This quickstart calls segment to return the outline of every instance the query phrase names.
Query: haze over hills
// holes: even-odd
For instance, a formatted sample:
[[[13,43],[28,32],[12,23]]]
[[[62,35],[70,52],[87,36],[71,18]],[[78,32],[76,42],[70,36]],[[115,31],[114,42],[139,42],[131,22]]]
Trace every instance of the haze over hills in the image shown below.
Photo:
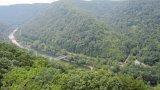
[[[49,6],[49,4],[44,4],[40,3],[42,4],[38,3],[40,4],[36,3],[38,4],[20,4],[14,5],[4,6],[0,6],[0,40],[7,41],[8,41],[8,36],[11,32],[13,29],[14,28],[24,23],[25,22],[26,22],[35,16],[41,13],[46,10]]]
[[[49,4],[17,4],[17,5],[1,6],[0,7],[0,21],[11,25],[18,25],[22,24],[36,15],[38,15],[40,13],[44,11],[48,8]]]
[[[0,41],[8,41],[10,39],[7,38],[9,34],[10,33],[11,33],[13,28],[10,26],[1,22],[0,23]]]
[[[17,32],[17,36],[22,43],[23,44],[28,45],[37,50],[48,53],[52,55],[56,55],[57,51],[62,49],[68,51],[94,57],[106,59],[101,61],[97,62],[105,65],[105,64],[109,62],[117,62],[115,65],[119,62],[120,63],[126,62],[134,64],[137,60],[147,66],[156,66],[160,61],[160,50],[159,43],[160,45],[159,36],[159,26],[157,21],[159,14],[158,9],[160,0],[143,0],[139,1],[139,0],[124,1],[120,2],[116,2],[101,0],[95,0],[90,2],[86,2],[77,0],[65,1],[61,1],[53,4],[49,10],[35,18],[21,27],[21,34]],[[143,76],[147,82],[150,81],[150,83],[154,84],[158,81],[149,79],[152,73]],[[84,60],[82,62],[79,59],[77,60],[73,59],[73,61],[87,63],[89,62]],[[132,72],[126,72],[131,74],[136,77],[139,75]],[[139,69],[140,72],[144,70],[142,69],[143,70]],[[158,76],[159,72],[156,72]],[[126,71],[122,70],[123,73]]]
[[[28,49],[28,51],[21,49],[9,44],[4,43],[0,43],[0,85],[2,90],[8,89],[15,90],[23,89],[32,90],[47,90],[45,89],[54,90],[160,90],[160,39],[160,1],[158,0],[110,0],[93,0],[89,1],[79,0],[61,0],[50,4],[41,4],[27,5],[18,5],[5,7],[2,12],[5,17],[9,17],[9,19],[4,18],[4,22],[10,22],[10,24],[19,26],[20,27],[12,32],[13,38],[18,44],[24,46],[20,48]],[[0,38],[3,38],[9,34],[10,27],[0,22],[0,31],[4,31],[0,35],[5,35]],[[11,12],[18,9],[20,13],[19,13]],[[15,15],[19,18],[10,18]],[[10,8],[6,12],[7,8]],[[20,12],[25,10],[26,12]],[[13,13],[13,15],[9,14]]]

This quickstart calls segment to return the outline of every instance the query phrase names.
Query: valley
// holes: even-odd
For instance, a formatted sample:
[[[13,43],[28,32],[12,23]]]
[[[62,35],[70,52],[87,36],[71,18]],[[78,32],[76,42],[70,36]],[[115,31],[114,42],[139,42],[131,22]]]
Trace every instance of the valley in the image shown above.
[[[108,0],[93,0],[89,1],[79,0],[61,0],[48,4],[25,4],[4,6],[0,6],[0,31],[0,89],[5,90],[160,90],[160,24],[160,0],[122,0],[118,1]]]
[[[15,36],[13,35],[17,32],[18,28],[16,28],[9,36],[9,38],[13,44],[14,44],[20,48],[24,48],[24,47],[20,45],[17,41]]]
[[[15,33],[19,30],[18,26],[15,30],[12,31],[14,32],[10,32],[12,33],[8,36],[12,43],[16,45],[17,47],[28,50],[32,51],[41,56],[48,58],[50,60],[59,60],[63,61],[67,63],[79,65],[75,62],[71,61],[70,61],[66,59],[64,59],[70,55],[62,55],[57,57],[46,55],[48,54],[38,53],[39,52],[35,50],[27,47],[22,46],[20,43],[19,44],[15,36]],[[93,70],[93,67],[88,65],[80,65],[78,66],[86,68],[92,70]],[[71,54],[71,53],[70,52],[70,54]]]

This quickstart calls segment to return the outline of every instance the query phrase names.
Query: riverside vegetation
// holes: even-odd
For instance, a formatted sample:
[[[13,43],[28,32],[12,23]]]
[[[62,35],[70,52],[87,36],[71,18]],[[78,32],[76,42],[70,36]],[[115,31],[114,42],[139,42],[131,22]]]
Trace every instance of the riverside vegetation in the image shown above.
[[[33,18],[19,27],[19,29],[15,35],[18,40],[24,47],[28,47],[42,53],[48,54],[50,56],[58,56],[64,54],[68,54],[67,61],[77,63],[75,64],[71,64],[53,60],[50,61],[43,57],[34,55],[34,52],[26,52],[25,50],[19,49],[12,45],[4,43],[0,43],[1,57],[0,63],[1,65],[1,89],[7,89],[16,90],[23,89],[30,90],[34,89],[39,90],[159,90],[160,88],[160,40],[160,14],[159,10],[160,2],[159,0],[127,0],[121,1],[99,0],[95,0],[86,2],[79,0],[61,0],[50,5],[46,11]],[[92,66],[94,70],[89,70],[78,66],[85,65]]]

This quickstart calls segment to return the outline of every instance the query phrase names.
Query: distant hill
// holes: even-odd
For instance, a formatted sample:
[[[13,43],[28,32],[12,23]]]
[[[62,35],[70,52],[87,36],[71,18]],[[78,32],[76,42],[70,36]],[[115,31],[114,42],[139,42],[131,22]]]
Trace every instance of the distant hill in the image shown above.
[[[49,5],[50,4],[19,4],[15,5],[5,6],[0,6],[0,21],[1,21],[8,24],[13,25],[18,25],[22,24],[34,16],[43,11],[47,9]]]
[[[7,41],[8,40],[8,36],[12,29],[11,30],[11,26],[8,25],[1,22],[0,23],[0,41]]]

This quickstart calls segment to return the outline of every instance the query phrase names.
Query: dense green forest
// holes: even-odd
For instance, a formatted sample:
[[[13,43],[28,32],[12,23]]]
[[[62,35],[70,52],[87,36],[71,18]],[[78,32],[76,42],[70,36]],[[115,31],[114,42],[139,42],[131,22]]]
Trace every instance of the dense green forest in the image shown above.
[[[62,0],[50,4],[36,4],[28,5],[28,4],[8,6],[0,6],[0,79],[0,90],[160,90],[160,13],[160,0],[124,0],[120,1],[104,0],[82,1],[84,0]],[[21,49],[9,43],[8,35],[12,32],[17,24],[19,28],[14,38],[26,49]],[[64,60],[55,59],[60,56],[61,57],[65,56]]]
[[[97,19],[77,9],[73,9],[71,5],[64,6],[66,5],[62,3],[56,3],[58,4],[54,4],[52,8],[51,7],[48,13],[50,14],[45,13],[41,16],[37,17],[29,22],[23,26],[22,26],[21,30],[18,34],[22,36],[23,37],[20,38],[25,39],[20,41],[29,42],[26,44],[31,45],[29,44],[34,44],[33,47],[34,48],[42,49],[47,52],[49,51],[54,54],[55,50],[61,48],[63,48],[69,51],[71,51],[75,53],[82,53],[89,56],[100,57],[107,58],[111,57],[113,59],[120,60],[125,58],[126,54],[123,47],[122,43],[120,41],[124,38],[122,37],[116,33],[106,28],[103,22],[98,21]],[[30,31],[31,29],[31,33],[26,33]],[[43,26],[40,29],[39,26]],[[104,52],[108,52],[107,54]],[[31,40],[30,41],[30,42],[27,41]],[[116,56],[118,57],[113,57]]]
[[[150,90],[154,89],[155,90],[159,90],[159,84],[157,87],[153,88],[150,87],[143,82],[141,77],[134,79],[133,77],[126,75],[119,74],[115,74],[110,70],[99,69],[95,70],[90,70],[83,68],[80,67],[76,65],[73,65],[58,61],[50,61],[45,58],[38,56],[34,56],[36,55],[32,52],[26,52],[25,50],[17,48],[16,46],[4,43],[0,43],[0,85],[0,89],[3,90]]]
[[[52,4],[50,8],[44,13],[34,18],[20,27],[20,29],[16,36],[21,44],[25,46],[48,54],[52,56],[57,56],[61,53],[68,52],[66,53],[71,54],[66,58],[70,61],[73,62],[73,61],[80,65],[83,64],[92,66],[97,69],[102,68],[106,70],[110,69],[113,73],[124,74],[128,74],[135,78],[139,78],[143,79],[145,83],[154,86],[160,83],[160,70],[158,69],[160,66],[160,28],[159,24],[160,14],[159,10],[160,2],[159,0],[131,0],[117,1],[101,0],[97,0],[86,2],[79,0],[62,0]]]
[[[106,0],[100,0],[102,1],[96,0],[95,0],[91,2],[80,2],[79,0],[75,0],[73,4],[84,10],[87,12],[91,13],[98,19],[104,21],[108,28],[125,36],[125,42],[121,41],[124,45],[126,51],[125,52],[132,54],[139,60],[145,63],[150,65],[154,65],[157,62],[159,62],[159,58],[160,52],[159,54],[160,48],[159,50],[160,38],[159,36],[160,32],[160,25],[159,27],[160,19],[160,15],[159,8],[160,10],[159,4],[160,6],[160,1],[158,0],[131,0],[119,2],[110,2]]]

